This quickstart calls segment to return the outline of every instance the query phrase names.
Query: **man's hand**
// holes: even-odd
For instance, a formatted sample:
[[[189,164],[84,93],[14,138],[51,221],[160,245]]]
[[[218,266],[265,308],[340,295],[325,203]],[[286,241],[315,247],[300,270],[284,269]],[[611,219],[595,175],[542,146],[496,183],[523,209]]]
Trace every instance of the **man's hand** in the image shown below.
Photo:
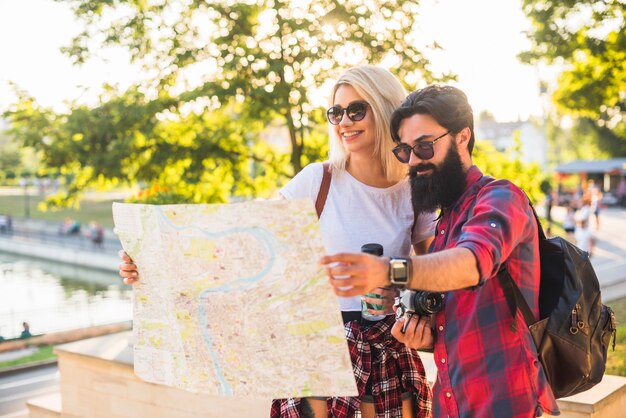
[[[337,296],[348,297],[362,295],[371,291],[375,288],[389,286],[388,270],[389,272],[389,259],[363,253],[340,253],[333,255],[325,256],[320,260],[320,264],[326,265],[329,281]],[[331,267],[331,263],[338,263]]]
[[[431,327],[431,316],[423,316],[413,315],[408,321],[405,332],[401,332],[407,318],[403,317],[397,320],[392,328],[391,333],[398,341],[404,343],[408,348],[417,349],[431,349],[434,345],[434,336]]]

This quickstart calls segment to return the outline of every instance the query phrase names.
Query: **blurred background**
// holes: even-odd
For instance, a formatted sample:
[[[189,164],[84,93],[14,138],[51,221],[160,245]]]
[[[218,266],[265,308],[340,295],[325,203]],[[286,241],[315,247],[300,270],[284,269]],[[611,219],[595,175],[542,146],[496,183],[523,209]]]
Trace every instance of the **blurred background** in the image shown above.
[[[588,216],[594,265],[620,322],[626,321],[626,219],[626,7],[622,0],[590,1],[523,0],[427,1],[381,0],[352,1],[220,0],[212,1],[0,0],[0,283],[0,339],[20,339],[26,322],[32,335],[131,320],[131,289],[121,284],[117,274],[119,244],[112,230],[111,203],[115,201],[156,203],[225,203],[271,196],[306,164],[327,158],[326,99],[335,78],[351,65],[366,63],[381,64],[399,77],[409,91],[437,81],[453,84],[465,91],[474,109],[477,140],[474,162],[488,174],[510,179],[523,188],[536,205],[550,234],[566,236],[578,242],[574,231],[586,203],[597,216]],[[612,374],[626,375],[623,337],[609,359]],[[42,358],[55,357],[48,348]]]

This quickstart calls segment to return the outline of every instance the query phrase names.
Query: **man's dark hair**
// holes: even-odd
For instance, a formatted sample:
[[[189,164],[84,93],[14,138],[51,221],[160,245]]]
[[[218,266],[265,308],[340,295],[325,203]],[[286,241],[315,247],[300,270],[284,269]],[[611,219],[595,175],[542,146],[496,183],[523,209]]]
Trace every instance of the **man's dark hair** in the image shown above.
[[[456,134],[466,127],[469,127],[471,134],[470,140],[468,144],[468,150],[471,156],[475,140],[473,116],[472,109],[468,102],[465,94],[460,90],[451,86],[434,84],[412,92],[393,113],[391,119],[391,131],[392,137],[395,142],[400,142],[398,131],[402,121],[416,114],[424,114],[429,115],[435,119],[439,124],[448,130],[453,134]]]

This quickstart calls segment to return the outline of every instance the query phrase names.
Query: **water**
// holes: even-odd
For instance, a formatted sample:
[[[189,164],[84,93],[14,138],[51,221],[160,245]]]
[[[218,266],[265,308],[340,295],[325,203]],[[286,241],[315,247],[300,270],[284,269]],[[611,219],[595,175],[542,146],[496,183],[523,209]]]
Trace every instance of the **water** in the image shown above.
[[[131,320],[132,316],[132,289],[122,284],[116,272],[87,269],[54,262],[37,260],[8,254],[0,253],[0,333],[5,339],[19,336],[24,321],[29,322],[32,334],[38,334]]]

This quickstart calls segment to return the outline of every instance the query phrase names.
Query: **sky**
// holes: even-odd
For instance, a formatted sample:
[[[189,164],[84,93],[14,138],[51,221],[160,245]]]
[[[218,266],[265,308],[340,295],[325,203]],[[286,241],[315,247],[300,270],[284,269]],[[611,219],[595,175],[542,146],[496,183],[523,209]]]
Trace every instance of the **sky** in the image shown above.
[[[531,45],[522,32],[530,26],[521,9],[521,0],[424,0],[420,2],[421,13],[419,30],[427,37],[438,42],[445,50],[429,55],[434,71],[452,71],[458,75],[457,86],[465,91],[476,115],[486,109],[502,122],[526,119],[530,116],[541,116],[544,104],[539,94],[539,70],[535,67],[521,64],[515,56]],[[126,53],[121,50],[108,52],[103,59],[94,60],[81,67],[73,66],[69,58],[62,54],[58,48],[69,45],[71,39],[80,29],[67,5],[49,0],[0,0],[0,112],[15,100],[8,82],[13,82],[33,96],[42,106],[50,106],[59,111],[65,110],[64,101],[71,100],[93,102],[103,82],[116,83],[123,87],[131,83],[138,70],[129,64]]]

